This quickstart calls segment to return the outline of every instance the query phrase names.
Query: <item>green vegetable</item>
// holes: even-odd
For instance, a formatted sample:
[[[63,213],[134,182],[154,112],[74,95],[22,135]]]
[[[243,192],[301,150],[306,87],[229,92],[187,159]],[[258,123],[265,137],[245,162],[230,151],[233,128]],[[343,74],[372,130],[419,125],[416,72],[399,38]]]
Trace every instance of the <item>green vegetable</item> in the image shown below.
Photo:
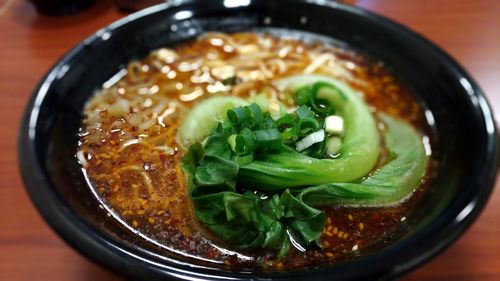
[[[284,257],[291,247],[290,236],[304,247],[318,246],[326,217],[324,213],[314,207],[326,205],[343,205],[374,206],[396,204],[408,197],[424,175],[428,159],[419,133],[406,123],[382,114],[378,116],[387,128],[384,134],[385,145],[390,157],[381,167],[370,173],[379,155],[379,135],[372,116],[361,99],[345,85],[321,76],[303,76],[285,82],[311,98],[311,89],[316,89],[313,96],[318,100],[325,99],[346,122],[344,139],[334,137],[311,146],[305,152],[320,158],[326,151],[337,150],[341,143],[339,159],[319,159],[297,152],[286,143],[297,141],[303,120],[309,120],[320,128],[321,117],[317,110],[312,111],[306,106],[299,107],[295,114],[286,114],[275,121],[256,104],[228,109],[224,109],[228,102],[227,97],[201,103],[195,109],[194,115],[189,114],[186,120],[193,124],[193,119],[209,116],[216,116],[211,131],[206,136],[193,131],[194,136],[184,134],[179,138],[197,141],[189,146],[182,165],[187,177],[188,186],[197,219],[221,239],[241,248],[264,248],[275,249],[279,257]],[[228,118],[224,121],[219,110],[225,110]],[[204,120],[210,126],[212,120]],[[328,86],[331,81],[336,86]]]
[[[311,98],[311,92],[312,88],[310,85],[306,85],[301,88],[297,89],[295,93],[294,99],[296,104],[300,106],[305,105],[309,103]]]
[[[194,203],[196,218],[223,240],[244,248],[271,248],[280,250],[281,255],[285,255],[290,247],[290,242],[287,231],[298,237],[307,246],[314,243],[318,245],[321,232],[326,216],[320,211],[309,206],[295,198],[288,190],[279,195],[275,195],[268,199],[264,199],[261,195],[249,192],[242,194],[237,193],[236,182],[239,166],[253,161],[252,154],[240,157],[234,154],[229,140],[234,139],[236,151],[239,143],[235,135],[235,128],[230,126],[223,122],[214,129],[203,147],[198,143],[192,145],[183,160],[183,168],[187,175],[190,196]],[[243,129],[251,134],[261,150],[275,149],[279,147],[281,136],[277,129],[260,129],[252,132],[247,129]]]
[[[323,117],[333,114],[335,110],[334,104],[339,104],[341,103],[340,99],[347,100],[347,98],[341,90],[329,81],[327,82],[321,81],[301,87],[295,90],[295,94],[294,99],[297,105],[305,105],[309,106],[314,109],[317,114]],[[333,97],[336,100],[332,100]],[[316,77],[320,77],[320,76],[314,76]],[[313,76],[309,76],[310,77],[315,77]],[[332,79],[326,78],[330,80]]]
[[[235,191],[236,180],[239,169],[239,163],[234,161],[229,143],[227,141],[227,134],[231,131],[220,124],[213,132],[208,139],[204,147],[200,149],[199,144],[194,144],[190,150],[195,150],[197,157],[189,157],[192,158],[200,158],[195,163],[195,168],[193,172],[193,184],[199,188],[191,190],[191,195],[196,195],[207,194],[224,191]]]
[[[311,100],[310,102],[313,108],[323,116],[327,116],[333,114],[335,109],[333,105],[337,104],[341,104],[349,99],[340,88],[329,81],[327,82],[321,81],[313,84],[311,91]]]
[[[262,123],[264,116],[260,108],[257,104],[250,104],[249,106],[239,107],[228,110],[227,113],[228,120],[235,125],[238,125],[250,128],[252,128]]]
[[[253,132],[249,130],[244,130],[240,134],[236,135],[235,142],[235,152],[239,153],[244,155],[252,153],[256,148],[257,146],[255,138]]]
[[[242,248],[264,248],[281,249],[290,247],[288,238],[287,229],[299,238],[307,246],[314,244],[319,245],[319,239],[326,218],[324,213],[305,204],[293,196],[286,190],[281,196],[276,195],[264,200],[252,193],[239,194],[234,192],[222,192],[206,195],[193,197],[193,202],[196,206],[195,213],[198,219],[221,239],[232,243]],[[281,255],[287,254],[286,249]]]
[[[196,217],[220,238],[242,248],[269,248],[279,250],[279,255],[285,256],[290,246],[287,231],[291,232],[305,246],[318,245],[325,220],[325,214],[314,207],[325,205],[350,205],[369,206],[395,204],[408,197],[424,175],[427,159],[420,135],[415,130],[405,123],[381,114],[381,119],[387,124],[387,131],[384,136],[387,147],[392,156],[391,160],[360,183],[330,183],[305,188],[299,191],[286,190],[280,195],[276,194],[267,199],[261,194],[247,192],[243,194],[236,193],[235,181],[237,170],[234,165],[238,163],[229,164],[224,157],[213,156],[214,150],[208,155],[203,155],[201,146],[196,144],[191,147],[183,162],[183,167],[188,176],[189,190],[194,204]],[[226,155],[229,148],[219,145],[218,155]],[[207,178],[202,182],[198,179],[200,167],[205,167],[201,176]],[[213,175],[209,176],[204,173],[206,169],[211,169]],[[222,126],[219,126],[214,135],[220,134]]]
[[[375,121],[367,106],[358,94],[344,84],[330,78],[319,76],[297,76],[282,82],[294,89],[301,89],[306,85],[317,83],[329,83],[335,86],[339,91],[318,91],[317,96],[330,102],[336,109],[336,114],[344,118],[345,126],[345,132],[339,158],[332,159],[319,159],[289,150],[274,154],[270,154],[261,159],[240,167],[238,178],[241,182],[245,182],[249,186],[258,187],[262,189],[275,191],[298,187],[338,182],[350,182],[361,178],[370,172],[376,163],[380,152],[379,143],[380,138]]]
[[[307,135],[318,130],[320,126],[318,121],[317,121],[313,112],[306,106],[300,106],[295,112],[297,117],[296,132],[299,137],[302,137]]]
[[[225,96],[219,96],[203,100],[191,110],[179,129],[178,136],[178,144],[186,151],[190,145],[198,142],[202,142],[209,134],[219,121],[221,121],[225,118],[227,110],[240,106],[248,105],[249,103],[241,98]]]
[[[222,81],[222,84],[228,86],[233,86],[239,83],[240,82],[238,77],[234,76],[232,76],[227,78]]]
[[[287,109],[285,105],[279,100],[275,97],[269,93],[261,92],[261,93],[248,97],[247,101],[251,103],[255,103],[265,112],[269,112],[273,119],[278,119],[287,113]]]
[[[388,151],[392,158],[389,162],[362,181],[358,183],[329,183],[307,188],[296,195],[299,199],[310,205],[316,206],[323,205],[345,205],[368,206],[377,206],[395,204],[405,199],[412,193],[412,189],[418,186],[425,173],[428,160],[425,149],[422,143],[420,134],[410,126],[403,122],[383,114],[379,114],[379,118],[384,122],[388,130],[384,137]]]
[[[327,149],[326,149],[329,156],[337,156],[340,150],[342,145],[342,141],[340,137],[334,136],[332,137],[330,137],[327,141]]]
[[[275,128],[271,128],[269,129],[261,130],[257,130],[253,132],[254,137],[258,147],[262,150],[275,150],[281,148],[282,144],[282,140],[280,132]]]
[[[336,114],[343,117],[346,129],[339,157],[334,159],[319,159],[302,154],[292,150],[286,150],[280,153],[267,155],[261,159],[242,166],[238,175],[241,181],[264,190],[283,190],[287,188],[338,182],[349,182],[363,177],[373,168],[377,161],[379,153],[379,134],[374,120],[368,108],[359,95],[346,85],[330,78],[321,76],[309,75],[290,78],[282,82],[294,89],[301,89],[308,85],[331,83],[337,90],[329,90],[333,87],[320,87],[316,94],[318,98],[328,100],[337,110]],[[220,97],[214,102],[210,99],[197,105],[188,116],[184,123],[193,124],[200,124],[199,118],[206,120],[201,129],[195,129],[192,125],[188,126],[190,131],[181,127],[180,144],[192,144],[193,140],[202,141],[208,134],[206,129],[210,125],[215,126],[206,115],[211,116],[223,116],[223,112],[227,107],[229,97]],[[303,134],[295,128],[284,133],[283,140],[296,141],[295,136]],[[318,156],[326,144],[322,142],[320,147],[314,147],[313,156]],[[299,120],[299,129],[312,128],[311,121],[306,121],[301,125]],[[300,120],[310,120],[308,115],[305,111]],[[242,100],[237,98],[238,102],[230,100],[230,102],[244,104]]]

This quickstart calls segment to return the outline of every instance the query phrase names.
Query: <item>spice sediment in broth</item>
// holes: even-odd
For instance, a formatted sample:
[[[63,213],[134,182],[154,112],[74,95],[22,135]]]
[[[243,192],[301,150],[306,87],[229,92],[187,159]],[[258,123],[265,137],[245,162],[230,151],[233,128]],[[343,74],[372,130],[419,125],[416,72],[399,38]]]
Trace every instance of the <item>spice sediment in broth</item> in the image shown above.
[[[263,34],[247,33],[224,34],[209,33],[200,38],[172,49],[158,49],[142,60],[133,62],[128,65],[119,81],[96,92],[84,109],[85,118],[80,133],[80,145],[77,157],[91,180],[92,188],[106,206],[130,227],[164,247],[166,256],[171,250],[202,261],[209,261],[224,267],[264,270],[289,270],[330,263],[356,257],[366,249],[384,244],[404,226],[404,220],[426,189],[427,176],[410,199],[397,206],[361,208],[334,206],[321,208],[328,216],[321,237],[322,248],[316,247],[305,250],[293,248],[286,262],[277,258],[272,251],[238,249],[212,235],[198,223],[193,213],[181,163],[184,153],[178,144],[177,133],[180,125],[192,106],[209,97],[217,95],[232,95],[248,98],[264,92],[267,99],[290,105],[295,103],[272,82],[296,74],[320,74],[333,77],[344,82],[361,93],[373,112],[384,112],[403,119],[425,133],[429,132],[422,110],[405,85],[380,63],[369,59],[353,51],[320,43],[305,43],[292,39],[282,39]]]

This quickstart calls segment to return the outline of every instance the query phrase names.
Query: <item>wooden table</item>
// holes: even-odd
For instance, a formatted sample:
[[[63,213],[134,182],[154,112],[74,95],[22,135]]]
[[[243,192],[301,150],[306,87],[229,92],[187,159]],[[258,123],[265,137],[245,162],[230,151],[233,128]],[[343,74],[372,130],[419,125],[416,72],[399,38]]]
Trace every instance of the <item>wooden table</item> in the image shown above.
[[[70,17],[54,18],[38,15],[28,2],[21,0],[0,0],[0,213],[2,217],[0,224],[0,280],[120,280],[120,278],[80,256],[49,229],[37,213],[26,194],[18,172],[16,154],[16,138],[22,111],[36,83],[53,63],[71,47],[100,28],[126,15],[117,11],[110,0],[100,1],[87,11]],[[497,120],[500,115],[500,0],[451,0],[447,1],[415,0],[351,0],[350,3],[372,10],[404,24],[421,33],[447,51],[466,67],[484,89],[497,113]],[[497,182],[496,190],[482,215],[460,240],[438,257],[401,279],[404,280],[500,280],[500,190]]]

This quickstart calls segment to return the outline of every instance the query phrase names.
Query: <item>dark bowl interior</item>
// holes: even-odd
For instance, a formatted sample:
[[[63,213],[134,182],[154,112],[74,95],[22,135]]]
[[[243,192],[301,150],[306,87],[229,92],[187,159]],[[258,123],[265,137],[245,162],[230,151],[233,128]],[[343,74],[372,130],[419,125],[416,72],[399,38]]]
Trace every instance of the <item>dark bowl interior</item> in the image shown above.
[[[306,278],[330,279],[335,276],[338,280],[390,278],[410,270],[441,251],[461,234],[475,219],[487,200],[495,179],[497,163],[496,129],[490,109],[479,87],[461,67],[442,51],[418,35],[390,21],[360,9],[324,1],[295,0],[286,2],[277,0],[227,1],[205,1],[174,2],[153,7],[134,14],[99,31],[76,47],[60,60],[36,88],[26,110],[19,137],[19,153],[22,175],[32,200],[52,228],[83,254],[117,272],[138,279],[159,279],[163,277],[212,279],[243,278],[301,279]],[[383,62],[410,86],[423,107],[435,138],[434,157],[438,160],[437,175],[424,199],[408,219],[408,230],[400,235],[390,246],[358,259],[326,267],[283,273],[230,272],[197,265],[181,257],[158,255],[157,247],[133,234],[106,214],[90,191],[80,167],[75,158],[78,129],[81,123],[83,105],[93,92],[131,60],[143,57],[155,48],[174,45],[213,30],[228,32],[253,30],[268,31],[307,40],[324,40],[348,46]]]

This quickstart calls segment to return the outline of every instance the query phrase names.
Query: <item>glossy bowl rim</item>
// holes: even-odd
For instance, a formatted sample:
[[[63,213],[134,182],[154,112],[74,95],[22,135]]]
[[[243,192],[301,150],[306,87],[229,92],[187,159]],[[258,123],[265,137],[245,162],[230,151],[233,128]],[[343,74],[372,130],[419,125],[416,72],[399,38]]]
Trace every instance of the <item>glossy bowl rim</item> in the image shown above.
[[[288,273],[271,272],[267,273],[237,273],[214,269],[206,269],[177,262],[159,263],[125,247],[118,242],[106,237],[96,229],[81,220],[78,215],[69,208],[52,187],[49,179],[45,177],[36,154],[35,131],[39,109],[54,80],[65,64],[73,58],[85,47],[97,42],[104,33],[124,28],[133,21],[171,8],[197,2],[192,0],[179,0],[154,6],[132,14],[110,24],[81,42],[62,57],[44,77],[35,89],[25,110],[20,129],[18,141],[18,152],[19,164],[24,184],[32,201],[44,219],[65,241],[90,259],[119,273],[138,278],[157,278],[161,276],[181,279],[224,280],[230,279],[239,280],[248,278],[284,280],[315,277],[327,279],[334,272],[348,276],[347,271],[364,262],[363,273],[365,277],[380,274],[391,277],[398,276],[424,263],[453,243],[473,222],[486,204],[494,184],[498,163],[497,156],[498,152],[497,133],[492,111],[482,91],[477,84],[463,68],[447,54],[435,45],[420,35],[401,25],[381,16],[360,8],[337,3],[318,0],[293,0],[298,3],[308,3],[332,9],[338,9],[382,23],[409,35],[432,49],[442,60],[446,67],[467,81],[474,90],[474,96],[479,102],[475,109],[481,111],[485,124],[490,130],[487,141],[487,150],[495,152],[487,155],[486,161],[481,172],[483,179],[482,184],[474,196],[464,208],[448,215],[439,235],[439,242],[432,247],[397,262],[382,262],[376,258],[382,253],[375,253],[366,257],[337,265],[333,267],[316,270],[301,270]],[[421,236],[426,233],[417,233],[413,236]]]

